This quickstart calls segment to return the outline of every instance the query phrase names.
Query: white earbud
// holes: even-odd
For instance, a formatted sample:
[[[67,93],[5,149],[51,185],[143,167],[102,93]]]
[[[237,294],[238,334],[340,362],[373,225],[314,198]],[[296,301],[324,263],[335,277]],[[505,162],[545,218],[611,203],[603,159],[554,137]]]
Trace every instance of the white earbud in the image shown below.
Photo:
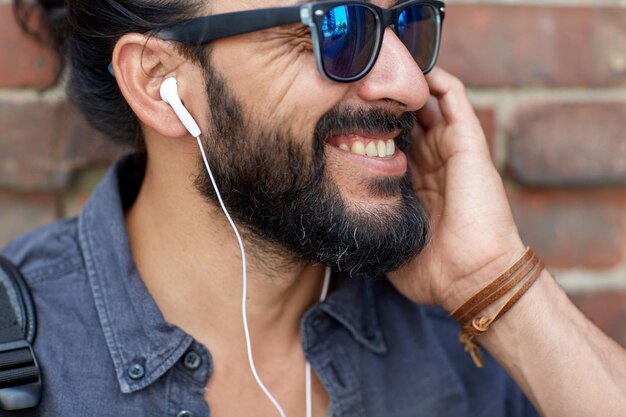
[[[183,104],[178,94],[177,87],[177,81],[175,77],[171,77],[162,82],[160,89],[160,93],[162,100],[170,105],[180,120],[191,135],[195,138],[199,137],[201,135],[201,131],[198,125]]]

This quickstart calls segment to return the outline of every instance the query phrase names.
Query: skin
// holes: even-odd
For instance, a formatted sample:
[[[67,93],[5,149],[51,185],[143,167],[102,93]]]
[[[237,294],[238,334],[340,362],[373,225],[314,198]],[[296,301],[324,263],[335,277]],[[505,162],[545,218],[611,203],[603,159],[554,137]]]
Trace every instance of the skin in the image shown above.
[[[413,166],[415,190],[432,218],[432,239],[425,251],[389,278],[400,292],[415,302],[439,304],[451,312],[515,261],[524,250],[499,176],[490,159],[485,138],[460,81],[439,68],[425,77],[399,40],[387,29],[378,63],[364,79],[348,85],[326,81],[316,69],[308,35],[297,26],[277,28],[213,42],[211,61],[243,105],[245,113],[262,121],[280,113],[303,138],[311,138],[317,120],[337,103],[359,106],[383,106],[397,113],[416,110],[423,130],[407,162]],[[167,320],[179,326],[211,349],[215,370],[205,393],[214,415],[276,416],[276,411],[255,384],[248,366],[241,322],[241,256],[233,234],[221,211],[201,197],[192,184],[199,168],[197,144],[158,93],[161,82],[168,76],[177,76],[180,96],[204,132],[208,130],[207,103],[201,67],[181,57],[172,44],[130,33],[118,41],[112,61],[120,88],[142,125],[149,156],[145,179],[138,197],[126,217],[133,255],[144,280]],[[479,340],[515,379],[544,416],[618,416],[626,405],[626,352],[592,325],[570,302],[547,270],[520,302]],[[304,262],[271,271],[262,266],[263,248],[256,247],[248,265],[248,312],[255,360],[261,377],[289,416],[304,415],[304,359],[298,325],[302,314],[319,299],[324,267]],[[356,158],[327,145],[327,169],[346,200],[355,208],[380,207],[396,197],[374,197],[361,185],[363,178],[399,173],[365,157]],[[211,13],[294,4],[291,0],[213,0]],[[314,378],[313,415],[324,417],[329,401],[320,381]],[[373,1],[384,8],[392,5],[391,0]]]

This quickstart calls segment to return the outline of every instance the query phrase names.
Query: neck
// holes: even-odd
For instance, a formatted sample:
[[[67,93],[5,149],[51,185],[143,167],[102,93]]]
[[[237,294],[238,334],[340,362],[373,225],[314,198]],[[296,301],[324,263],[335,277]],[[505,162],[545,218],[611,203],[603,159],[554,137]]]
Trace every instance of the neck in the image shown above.
[[[133,255],[142,278],[163,313],[166,320],[180,327],[214,351],[224,345],[224,350],[240,356],[245,353],[241,308],[243,284],[241,254],[235,235],[220,208],[208,203],[190,184],[191,172],[157,169],[153,158],[148,164],[144,181],[136,202],[127,214],[127,225]],[[244,238],[247,260],[247,313],[255,356],[275,355],[285,349],[300,348],[299,323],[304,312],[319,299],[325,267],[280,256],[277,250],[269,251],[253,239]],[[195,164],[174,163],[169,166],[195,166]]]

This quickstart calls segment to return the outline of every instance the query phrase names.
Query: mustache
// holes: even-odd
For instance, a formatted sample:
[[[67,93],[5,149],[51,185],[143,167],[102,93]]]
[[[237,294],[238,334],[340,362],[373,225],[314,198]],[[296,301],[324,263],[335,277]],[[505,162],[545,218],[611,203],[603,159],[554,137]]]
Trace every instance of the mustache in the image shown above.
[[[396,144],[401,150],[405,150],[409,145],[411,132],[417,124],[417,118],[415,112],[405,112],[398,116],[393,112],[387,109],[381,108],[375,108],[335,107],[325,114],[319,121],[316,127],[314,135],[316,143],[321,145],[330,136],[348,133],[359,133],[372,135],[381,134],[385,134],[399,129],[400,133],[396,140]]]

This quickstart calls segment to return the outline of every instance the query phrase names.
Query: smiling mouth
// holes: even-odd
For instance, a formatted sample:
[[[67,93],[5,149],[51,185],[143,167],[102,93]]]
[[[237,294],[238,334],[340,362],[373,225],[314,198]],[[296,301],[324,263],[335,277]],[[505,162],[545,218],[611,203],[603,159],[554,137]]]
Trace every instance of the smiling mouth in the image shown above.
[[[399,129],[391,132],[374,135],[355,134],[347,134],[333,135],[328,138],[326,142],[330,145],[343,151],[358,155],[372,158],[389,159],[393,157],[396,153],[396,148],[395,139],[400,133]]]

